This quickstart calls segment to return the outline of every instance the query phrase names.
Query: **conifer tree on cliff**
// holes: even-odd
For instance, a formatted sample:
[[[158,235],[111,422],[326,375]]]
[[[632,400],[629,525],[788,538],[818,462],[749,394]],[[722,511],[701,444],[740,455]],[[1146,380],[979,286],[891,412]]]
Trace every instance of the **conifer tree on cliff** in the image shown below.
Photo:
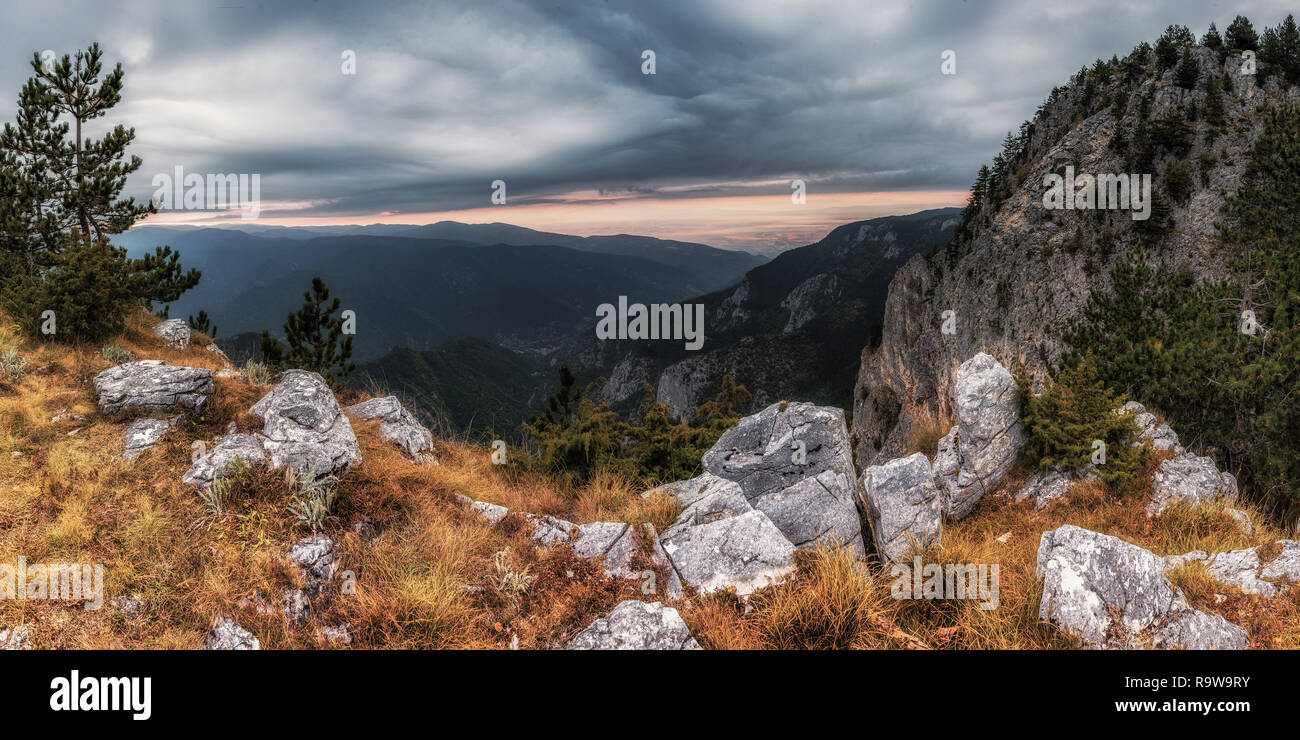
[[[304,292],[304,302],[298,311],[289,314],[283,328],[288,349],[284,349],[277,340],[264,330],[260,340],[260,349],[265,363],[277,367],[300,368],[320,373],[334,389],[342,388],[341,380],[355,370],[355,364],[350,361],[352,354],[352,337],[344,334],[344,318],[336,315],[341,303],[337,297],[330,303],[330,292],[320,277],[313,277],[311,291]]]

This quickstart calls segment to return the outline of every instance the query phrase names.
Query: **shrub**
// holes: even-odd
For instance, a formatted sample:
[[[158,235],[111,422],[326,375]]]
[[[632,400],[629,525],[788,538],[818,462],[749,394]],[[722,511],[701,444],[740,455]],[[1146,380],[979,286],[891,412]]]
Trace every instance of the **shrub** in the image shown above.
[[[1107,485],[1117,485],[1145,464],[1144,447],[1132,445],[1136,432],[1132,414],[1118,411],[1125,402],[1124,398],[1106,387],[1097,376],[1091,360],[1063,367],[1054,379],[1047,379],[1041,395],[1033,395],[1031,380],[1022,365],[1014,373],[1026,440],[1021,454],[1028,463],[1042,470],[1053,468],[1078,469],[1097,462],[1096,472]],[[1105,457],[1095,456],[1100,448]]]
[[[134,360],[134,354],[116,344],[109,344],[101,348],[101,353],[104,358],[113,364],[118,365],[130,362]]]

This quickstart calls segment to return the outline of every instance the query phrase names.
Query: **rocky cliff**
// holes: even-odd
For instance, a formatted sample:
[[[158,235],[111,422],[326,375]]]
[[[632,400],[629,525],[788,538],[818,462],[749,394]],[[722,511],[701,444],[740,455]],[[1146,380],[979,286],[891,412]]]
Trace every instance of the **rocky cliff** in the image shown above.
[[[1194,84],[1172,67],[1159,71],[1156,55],[1144,44],[1127,57],[1099,63],[1056,90],[995,161],[992,171],[1003,176],[995,184],[978,183],[957,238],[931,256],[915,256],[895,274],[887,294],[880,347],[864,347],[854,395],[852,437],[859,466],[906,452],[922,424],[950,424],[954,415],[954,375],[962,360],[987,351],[1009,368],[1021,362],[1036,376],[1061,358],[1065,333],[1095,289],[1108,286],[1113,267],[1141,247],[1154,263],[1202,279],[1226,279],[1234,248],[1223,243],[1215,226],[1226,198],[1240,181],[1251,145],[1262,130],[1266,111],[1278,102],[1297,100],[1297,90],[1272,76],[1261,83],[1243,71],[1240,57],[1199,46],[1186,48],[1198,71]],[[1045,176],[1072,173],[1151,175],[1153,205],[1145,221],[1130,210],[1063,210],[1044,207]]]

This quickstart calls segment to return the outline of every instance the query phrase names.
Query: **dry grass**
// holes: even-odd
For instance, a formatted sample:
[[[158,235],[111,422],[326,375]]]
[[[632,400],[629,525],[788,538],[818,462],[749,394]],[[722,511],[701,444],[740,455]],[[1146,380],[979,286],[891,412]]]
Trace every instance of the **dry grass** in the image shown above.
[[[276,605],[283,590],[303,585],[284,557],[289,544],[305,535],[286,509],[290,493],[280,475],[253,473],[238,485],[228,516],[206,520],[196,493],[180,484],[194,440],[215,441],[232,421],[243,432],[260,427],[247,411],[269,388],[237,378],[219,379],[212,403],[135,461],[121,461],[123,420],[101,417],[89,381],[109,364],[95,346],[68,346],[24,339],[0,319],[0,349],[15,347],[31,362],[26,375],[14,381],[0,380],[0,563],[92,562],[105,564],[105,598],[132,594],[143,602],[142,617],[129,621],[114,607],[91,612],[69,602],[0,600],[0,625],[29,624],[39,648],[197,648],[215,616],[229,614],[270,648],[319,648],[314,628],[346,622],[352,626],[353,648],[548,648],[566,639],[625,598],[645,599],[639,580],[606,579],[598,562],[576,558],[565,548],[538,550],[516,514],[494,528],[456,501],[455,492],[524,512],[554,515],[574,521],[649,522],[662,531],[680,512],[674,499],[641,495],[640,488],[612,475],[600,475],[572,488],[514,466],[493,465],[489,449],[457,442],[438,442],[438,465],[416,465],[379,436],[374,423],[354,423],[364,460],[340,480],[337,510],[326,531],[339,543],[341,566],[355,577],[355,594],[318,599],[305,629],[247,605],[259,598]],[[1042,512],[999,495],[986,497],[974,515],[945,525],[942,544],[923,554],[926,562],[998,564],[998,608],[985,611],[978,601],[901,600],[890,597],[891,577],[834,549],[799,553],[796,578],[743,599],[727,593],[688,594],[676,604],[702,646],[721,649],[1061,648],[1071,645],[1055,628],[1038,620],[1037,546],[1042,532],[1069,523],[1122,537],[1161,555],[1257,546],[1266,549],[1284,534],[1247,506],[1256,531],[1242,532],[1222,508],[1172,508],[1154,521],[1141,513],[1143,490],[1116,501],[1096,484],[1082,483]],[[1300,587],[1269,601],[1225,587],[1192,566],[1172,575],[1194,602],[1246,627],[1259,647],[1300,648]],[[219,370],[224,362],[197,343],[184,351],[166,349],[148,333],[153,320],[140,311],[116,343],[140,357]],[[913,441],[923,450],[944,431],[935,423]],[[365,542],[352,527],[362,521],[373,523],[379,534]],[[646,541],[633,567],[653,570]],[[1013,490],[1026,471],[1015,471],[1006,486]]]

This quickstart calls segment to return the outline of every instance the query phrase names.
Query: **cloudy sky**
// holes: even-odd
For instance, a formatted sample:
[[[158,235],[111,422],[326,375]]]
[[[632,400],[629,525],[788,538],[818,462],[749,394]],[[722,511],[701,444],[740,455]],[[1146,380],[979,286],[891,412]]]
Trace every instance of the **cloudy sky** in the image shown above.
[[[476,0],[469,2],[174,0],[128,2],[4,1],[0,32],[0,120],[11,120],[32,52],[66,53],[96,41],[126,70],[124,101],[104,122],[135,126],[141,167],[127,193],[148,200],[155,174],[175,172],[260,174],[262,224],[482,222],[499,221],[570,234],[639,233],[763,251],[802,245],[847,221],[960,204],[978,166],[996,153],[1003,135],[1031,115],[1052,87],[1097,58],[1123,54],[1176,22],[1201,34],[1212,20],[1222,29],[1239,12],[1262,28],[1295,8],[1292,0],[1233,3],[1204,0],[987,1],[739,0]],[[185,211],[159,214],[154,220],[198,223],[232,214]],[[791,203],[791,181],[807,182],[806,203]],[[506,182],[506,205],[491,205],[494,180]],[[956,75],[941,74],[944,50],[956,53]],[[642,74],[645,50],[655,52],[655,75]],[[346,53],[355,55],[355,74],[343,73]]]

